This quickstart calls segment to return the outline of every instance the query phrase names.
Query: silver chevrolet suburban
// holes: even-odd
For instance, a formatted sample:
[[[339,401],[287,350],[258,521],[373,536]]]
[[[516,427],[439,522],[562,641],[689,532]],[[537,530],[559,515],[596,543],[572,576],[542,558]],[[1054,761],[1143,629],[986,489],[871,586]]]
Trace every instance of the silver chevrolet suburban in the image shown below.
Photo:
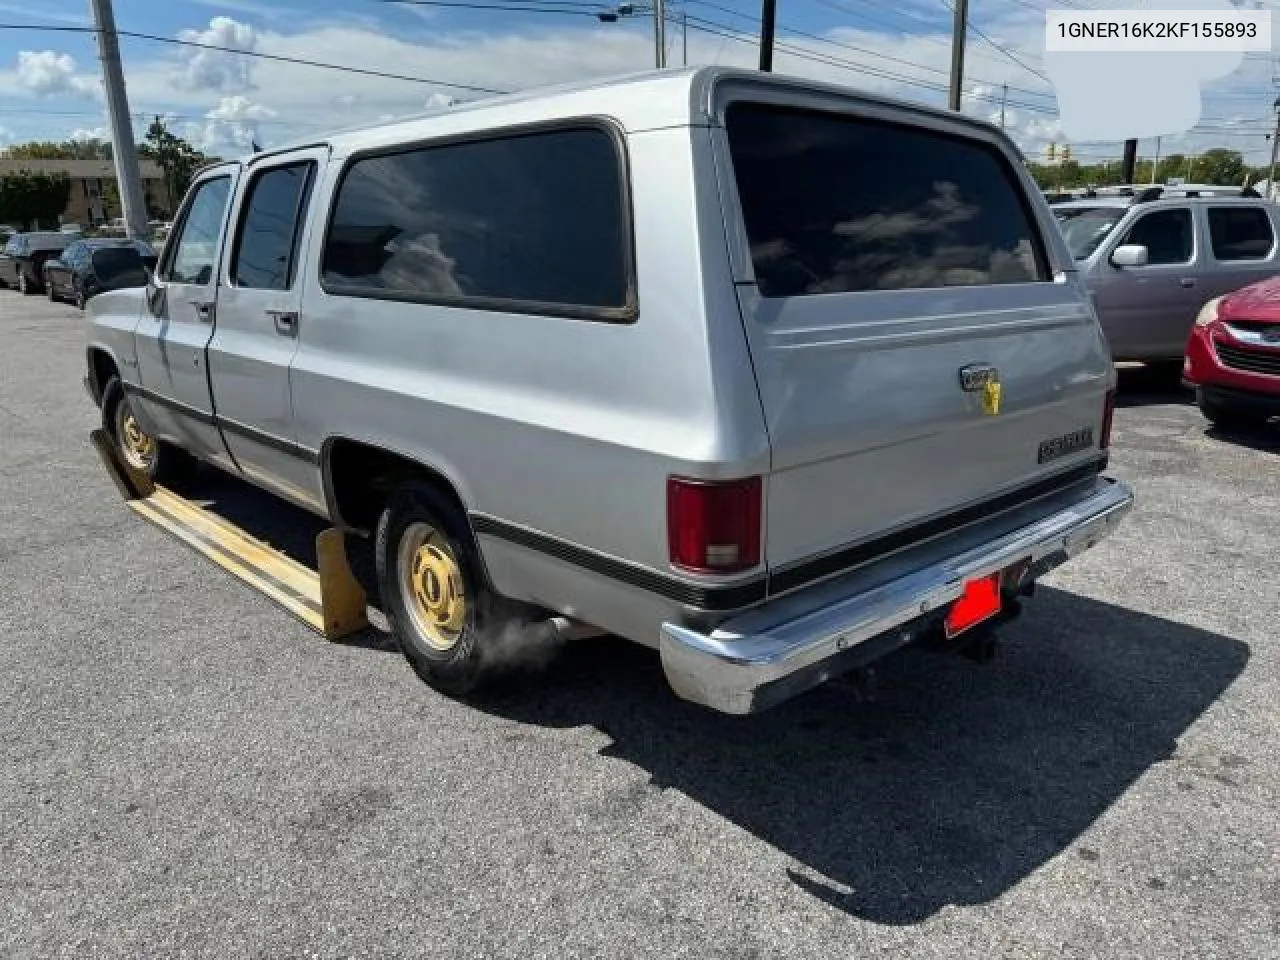
[[[1099,324],[1051,213],[1010,141],[996,128],[950,113],[771,74],[710,68],[666,71],[498,98],[267,152],[205,169],[192,184],[150,285],[93,299],[87,382],[122,462],[163,481],[198,460],[220,467],[374,541],[382,605],[408,660],[426,682],[453,694],[474,688],[507,624],[532,612],[614,633],[656,649],[679,696],[734,714],[759,710],[907,643],[931,639],[961,647],[1013,612],[1041,574],[1104,537],[1132,506],[1131,491],[1104,475],[1116,378]]]

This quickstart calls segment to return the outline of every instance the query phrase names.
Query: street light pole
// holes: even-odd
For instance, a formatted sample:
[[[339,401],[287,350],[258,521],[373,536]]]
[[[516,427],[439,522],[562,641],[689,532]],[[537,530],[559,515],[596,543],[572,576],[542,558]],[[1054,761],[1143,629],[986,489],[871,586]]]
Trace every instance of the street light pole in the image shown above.
[[[1156,173],[1160,158],[1161,138],[1157,136],[1155,155],[1151,171],[1150,184],[1155,184],[1156,180]]]
[[[1002,87],[1002,93],[1000,115],[1000,126],[1002,130],[1005,129],[1006,119],[1006,106],[1008,85],[1004,84]]]

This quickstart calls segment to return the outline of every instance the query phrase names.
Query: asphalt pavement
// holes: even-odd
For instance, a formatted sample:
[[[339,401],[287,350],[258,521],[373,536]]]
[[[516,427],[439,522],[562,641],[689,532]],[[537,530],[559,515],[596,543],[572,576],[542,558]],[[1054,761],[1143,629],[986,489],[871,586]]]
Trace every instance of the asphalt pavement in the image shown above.
[[[756,718],[720,717],[674,699],[653,653],[611,639],[578,641],[476,704],[455,703],[425,688],[376,628],[338,645],[324,642],[280,609],[125,508],[87,441],[98,415],[81,386],[86,322],[76,309],[0,290],[0,958],[814,957],[1280,958],[1280,429],[1233,436],[1211,431],[1184,394],[1126,374],[1114,437],[1113,472],[1135,485],[1139,506],[1112,539],[1048,577],[989,665],[913,649],[882,662],[873,699],[851,685],[835,684]],[[229,481],[205,478],[209,496],[306,544],[315,522]]]

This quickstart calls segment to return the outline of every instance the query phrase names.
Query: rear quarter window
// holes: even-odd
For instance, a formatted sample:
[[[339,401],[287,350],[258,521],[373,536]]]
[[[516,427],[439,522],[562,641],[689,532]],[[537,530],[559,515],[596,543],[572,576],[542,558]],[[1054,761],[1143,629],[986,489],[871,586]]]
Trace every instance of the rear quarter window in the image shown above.
[[[1043,245],[1026,197],[1009,162],[992,146],[916,128],[830,113],[746,103],[731,104],[725,117],[731,156],[757,283],[763,297],[780,297],[842,292],[1037,282],[1051,280]]]
[[[1275,240],[1270,219],[1265,210],[1255,207],[1242,206],[1238,207],[1210,207],[1207,212],[1214,258],[1218,260],[1248,260],[1265,259],[1271,252]]]
[[[633,308],[629,229],[621,150],[614,137],[601,127],[586,126],[495,136],[461,142],[437,144],[356,159],[344,174],[334,205],[323,254],[322,282],[329,293],[539,313],[626,318]]]

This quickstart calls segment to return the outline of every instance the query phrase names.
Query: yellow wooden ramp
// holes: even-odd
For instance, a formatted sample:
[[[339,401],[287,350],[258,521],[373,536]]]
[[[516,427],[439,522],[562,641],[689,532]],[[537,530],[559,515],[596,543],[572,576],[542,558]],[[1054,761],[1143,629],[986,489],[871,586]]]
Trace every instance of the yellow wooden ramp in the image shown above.
[[[365,592],[350,570],[341,531],[331,528],[319,534],[316,541],[317,570],[313,570],[252,536],[231,522],[161,486],[155,486],[124,468],[116,459],[110,438],[100,429],[90,437],[131,510],[198,551],[226,571],[265,594],[327,639],[337,639],[368,626]]]

